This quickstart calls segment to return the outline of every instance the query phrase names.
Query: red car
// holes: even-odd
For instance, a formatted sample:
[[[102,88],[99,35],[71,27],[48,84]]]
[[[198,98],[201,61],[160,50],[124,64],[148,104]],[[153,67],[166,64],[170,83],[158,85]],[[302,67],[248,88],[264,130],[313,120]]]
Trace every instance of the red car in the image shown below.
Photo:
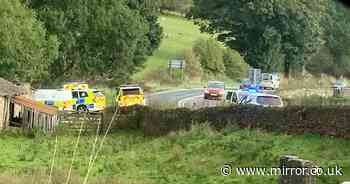
[[[216,81],[209,81],[207,86],[204,91],[204,99],[214,99],[218,100],[223,99],[223,98],[225,95],[225,84],[224,82]]]

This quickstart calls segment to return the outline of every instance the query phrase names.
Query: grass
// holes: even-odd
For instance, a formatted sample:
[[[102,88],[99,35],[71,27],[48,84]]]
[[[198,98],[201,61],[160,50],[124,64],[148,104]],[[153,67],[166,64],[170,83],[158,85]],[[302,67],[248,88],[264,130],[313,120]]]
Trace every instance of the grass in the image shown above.
[[[328,97],[326,95],[326,97],[318,95],[312,95],[308,96],[296,96],[293,98],[285,98],[286,105],[313,106],[339,106],[340,109],[341,107],[342,106],[349,106],[350,104],[350,98],[348,97],[332,97],[334,96]]]
[[[184,51],[193,47],[195,41],[201,38],[208,38],[211,36],[205,33],[201,33],[198,26],[183,17],[176,15],[167,14],[160,16],[159,21],[160,25],[163,27],[164,33],[164,37],[160,46],[154,53],[153,56],[149,57],[144,65],[138,72],[133,75],[131,80],[137,83],[141,83],[145,84],[145,90],[152,92],[177,89],[182,89],[201,88],[206,85],[207,81],[201,81],[200,79],[192,80],[187,80],[183,82],[168,79],[167,70],[168,61],[172,59],[182,58]],[[234,81],[226,77],[222,77],[217,80],[222,80],[228,83],[233,85]],[[112,90],[107,89],[105,90],[108,93]],[[109,94],[107,93],[108,99],[111,99]]]
[[[164,31],[164,37],[159,49],[155,51],[154,55],[148,58],[147,62],[145,63],[144,68],[133,76],[133,80],[138,81],[145,81],[146,76],[158,69],[162,69],[166,70],[167,68],[168,61],[182,56],[184,51],[187,49],[191,49],[195,41],[200,38],[207,38],[210,36],[207,34],[201,33],[198,26],[194,25],[194,23],[185,19],[185,18],[179,16],[167,15],[162,15],[159,19],[159,24],[163,27]]]
[[[227,129],[223,132],[217,132],[204,125],[194,127],[190,132],[180,132],[157,138],[145,137],[138,132],[120,131],[109,136],[92,172],[90,183],[128,184],[130,183],[151,184],[186,183],[199,184],[208,183],[247,183],[254,184],[277,183],[277,177],[268,177],[248,176],[240,177],[236,176],[224,177],[220,176],[219,169],[225,162],[232,161],[235,167],[274,167],[278,166],[280,155],[297,155],[304,159],[314,160],[320,166],[325,167],[338,165],[342,166],[345,175],[339,178],[334,176],[318,178],[318,184],[333,184],[350,179],[350,166],[348,165],[350,156],[350,142],[346,140],[323,137],[315,135],[293,136],[258,131],[240,130],[233,128]],[[54,136],[38,136],[34,139],[14,134],[1,134],[0,139],[0,183],[13,184],[36,184],[47,183],[48,170],[50,163],[55,140]],[[76,137],[72,135],[60,135],[59,139],[58,152],[54,173],[54,183],[63,183],[70,164]],[[73,177],[72,184],[81,183],[82,176],[85,174],[92,147],[93,136],[83,136],[79,147],[76,161],[73,166]]]

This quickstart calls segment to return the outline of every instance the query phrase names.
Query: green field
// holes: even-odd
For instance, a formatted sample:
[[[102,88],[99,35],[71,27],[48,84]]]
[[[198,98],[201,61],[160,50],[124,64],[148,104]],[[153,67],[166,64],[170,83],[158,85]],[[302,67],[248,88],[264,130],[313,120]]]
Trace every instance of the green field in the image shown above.
[[[255,176],[236,176],[224,177],[220,175],[219,169],[227,162],[232,161],[235,167],[277,167],[279,163],[279,157],[286,154],[291,155],[297,155],[304,159],[314,160],[320,167],[328,167],[337,165],[342,166],[345,176],[339,178],[334,176],[318,178],[318,184],[335,184],[350,178],[350,168],[349,164],[350,152],[350,142],[346,140],[322,137],[315,135],[296,136],[266,133],[259,131],[237,130],[233,128],[220,132],[213,131],[205,125],[195,126],[190,132],[181,132],[162,137],[155,138],[147,137],[138,132],[122,131],[109,135],[93,169],[89,183],[128,184],[132,183],[143,184],[166,184],[171,183],[182,184],[205,184],[221,183],[277,184],[277,177]],[[0,134],[0,184],[43,184],[47,182],[50,165],[55,144],[55,137],[39,136],[30,138],[14,134],[4,134]],[[70,135],[60,135],[58,141],[57,154],[54,167],[53,177],[53,184],[59,184],[64,183],[69,169],[77,137]],[[85,175],[94,140],[93,136],[83,136],[77,150],[77,156],[73,166],[72,184],[82,183],[81,178]]]
[[[201,33],[198,26],[194,25],[194,23],[185,19],[186,18],[176,16],[168,15],[162,15],[159,19],[160,24],[163,28],[164,33],[164,37],[159,49],[155,52],[153,56],[149,57],[147,61],[144,66],[144,68],[133,76],[133,79],[137,81],[144,81],[144,77],[155,70],[159,68],[164,68],[166,71],[167,64],[170,59],[174,59],[182,56],[183,52],[187,49],[191,49],[193,45],[194,41],[200,38],[207,38],[210,36],[207,34]]]

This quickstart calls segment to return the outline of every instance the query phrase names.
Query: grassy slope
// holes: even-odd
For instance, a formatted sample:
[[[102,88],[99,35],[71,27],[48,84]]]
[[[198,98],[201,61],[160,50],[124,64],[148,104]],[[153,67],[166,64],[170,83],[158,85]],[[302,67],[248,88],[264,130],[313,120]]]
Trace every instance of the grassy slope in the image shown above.
[[[305,159],[316,160],[319,165],[323,167],[338,165],[345,167],[345,176],[341,178],[333,177],[320,178],[319,184],[332,184],[337,183],[341,180],[350,179],[350,168],[348,164],[350,156],[350,142],[346,140],[319,137],[314,135],[292,136],[265,133],[257,131],[237,130],[232,130],[220,133],[215,132],[205,127],[195,127],[191,132],[182,132],[159,138],[148,138],[138,133],[132,132],[119,132],[108,137],[104,148],[92,172],[91,183],[118,183],[122,184],[131,183],[149,184],[188,183],[194,184],[213,183],[243,183],[256,184],[277,183],[277,177],[239,177],[235,176],[223,177],[219,175],[219,168],[228,161],[233,161],[234,166],[241,167],[253,166],[258,167],[274,167],[278,166],[280,155],[289,154],[295,154]],[[54,138],[40,137],[33,139],[17,136],[0,135],[0,183],[5,180],[7,184],[32,184],[40,184],[39,179],[32,179],[35,177],[43,179],[43,184],[47,179],[47,171],[50,161],[50,154],[54,147]],[[59,136],[58,155],[55,166],[54,179],[56,183],[63,183],[69,166],[76,137],[70,136]],[[85,174],[90,153],[93,137],[84,136],[78,150],[78,156],[73,168],[74,172],[72,184],[79,183],[80,176]]]
[[[159,21],[164,30],[164,38],[159,49],[155,51],[154,55],[149,58],[144,67],[140,72],[136,73],[133,77],[134,80],[139,81],[143,81],[146,74],[160,67],[166,69],[168,61],[182,55],[186,49],[191,49],[194,42],[195,41],[200,38],[207,38],[210,36],[200,32],[198,26],[194,25],[193,22],[189,21],[184,18],[175,16],[168,16],[164,15],[159,18]]]

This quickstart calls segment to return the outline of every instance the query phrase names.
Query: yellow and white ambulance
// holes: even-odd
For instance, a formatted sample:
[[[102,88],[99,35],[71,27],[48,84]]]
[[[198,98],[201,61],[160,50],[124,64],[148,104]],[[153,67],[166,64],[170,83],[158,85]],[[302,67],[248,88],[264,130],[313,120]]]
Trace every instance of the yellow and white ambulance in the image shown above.
[[[57,107],[61,111],[87,111],[91,112],[102,111],[106,108],[106,99],[102,92],[96,89],[89,89],[89,85],[82,83],[70,83],[64,85],[62,89],[48,89],[36,90],[34,93],[33,98],[37,101],[44,104],[53,106]]]

